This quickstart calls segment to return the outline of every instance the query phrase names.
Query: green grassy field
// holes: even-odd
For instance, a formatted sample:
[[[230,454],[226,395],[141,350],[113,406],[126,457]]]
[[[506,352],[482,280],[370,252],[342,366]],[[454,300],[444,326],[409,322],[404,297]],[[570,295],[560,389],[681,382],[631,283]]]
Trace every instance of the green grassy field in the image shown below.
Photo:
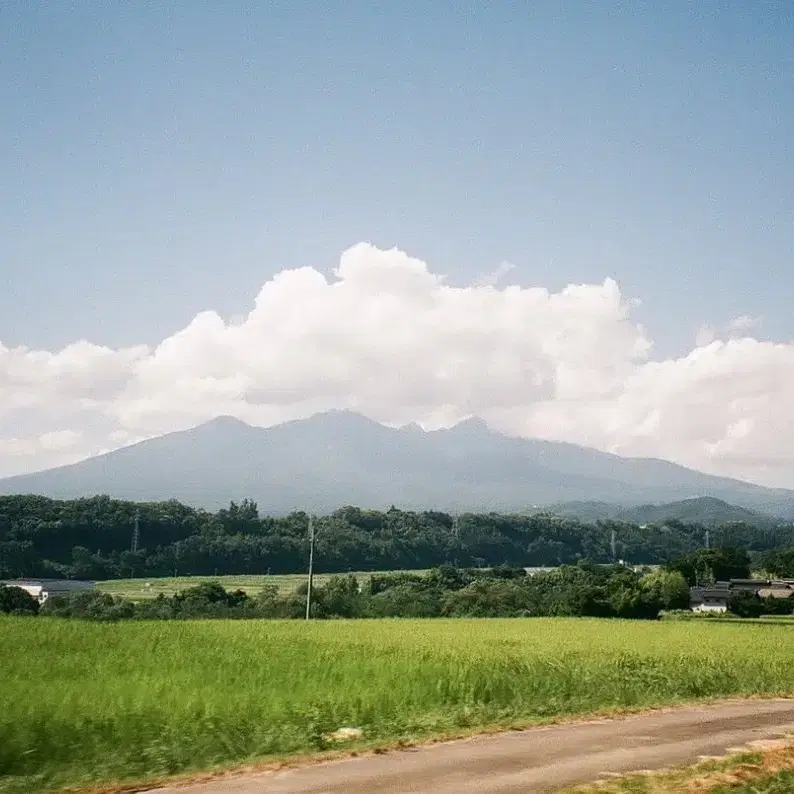
[[[292,592],[298,585],[306,583],[308,579],[307,574],[290,574],[288,575],[238,575],[209,577],[205,576],[187,577],[126,579],[102,581],[96,584],[97,589],[134,601],[138,601],[154,598],[160,593],[169,596],[181,590],[209,581],[221,583],[226,590],[242,589],[250,595],[256,595],[264,585],[276,585],[282,594]],[[313,578],[316,584],[321,585],[330,578],[331,574],[318,574]],[[353,573],[363,585],[373,573]],[[411,573],[425,573],[425,571],[411,571]]]
[[[6,794],[150,777],[323,749],[324,735],[346,725],[363,730],[363,744],[377,744],[501,725],[507,726],[606,709],[634,708],[725,695],[794,693],[794,636],[786,625],[638,622],[579,619],[279,622],[247,621],[137,622],[108,624],[41,618],[0,618],[0,791]]]

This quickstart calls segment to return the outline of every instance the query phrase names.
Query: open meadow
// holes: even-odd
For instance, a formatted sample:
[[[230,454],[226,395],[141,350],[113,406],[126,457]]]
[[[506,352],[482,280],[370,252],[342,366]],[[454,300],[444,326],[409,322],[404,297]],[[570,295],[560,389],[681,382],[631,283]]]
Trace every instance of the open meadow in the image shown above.
[[[639,622],[591,619],[280,621],[177,621],[109,623],[5,617],[0,620],[3,649],[0,662],[0,789],[6,794],[152,777],[326,749],[326,735],[344,726],[362,729],[361,746],[475,730],[494,725],[513,726],[568,715],[665,704],[715,696],[794,693],[794,636],[788,626],[702,622]]]

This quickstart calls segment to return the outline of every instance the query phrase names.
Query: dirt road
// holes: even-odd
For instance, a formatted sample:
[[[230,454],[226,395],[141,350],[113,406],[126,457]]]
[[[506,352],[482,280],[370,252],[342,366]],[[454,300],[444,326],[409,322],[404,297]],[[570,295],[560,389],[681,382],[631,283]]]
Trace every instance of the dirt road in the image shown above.
[[[794,700],[736,702],[664,711],[618,719],[536,728],[520,732],[487,736],[390,753],[247,776],[219,778],[209,783],[158,789],[156,794],[529,794],[594,780],[606,774],[660,768],[694,762],[702,755],[718,755],[754,740],[774,738],[794,730]]]

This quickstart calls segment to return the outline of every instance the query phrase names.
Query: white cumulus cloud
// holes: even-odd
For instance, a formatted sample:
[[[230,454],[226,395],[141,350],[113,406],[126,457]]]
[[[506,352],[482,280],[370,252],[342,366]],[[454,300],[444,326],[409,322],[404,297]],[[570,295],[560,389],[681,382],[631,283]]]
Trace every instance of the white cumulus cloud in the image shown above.
[[[678,359],[654,360],[646,331],[632,318],[633,304],[610,278],[600,284],[570,285],[560,291],[496,284],[511,269],[506,265],[468,287],[453,287],[419,260],[400,252],[358,243],[344,253],[331,279],[311,267],[280,272],[263,286],[249,313],[226,323],[215,311],[202,312],[188,326],[156,345],[113,350],[81,341],[54,352],[0,346],[0,477],[61,463],[226,414],[263,426],[333,408],[348,408],[393,425],[416,421],[428,428],[449,425],[475,413],[507,433],[576,442],[622,453],[660,456],[707,471],[794,487],[794,427],[785,414],[794,397],[794,346],[750,339],[753,318],[736,318],[723,342],[714,331],[702,332],[692,352]]]

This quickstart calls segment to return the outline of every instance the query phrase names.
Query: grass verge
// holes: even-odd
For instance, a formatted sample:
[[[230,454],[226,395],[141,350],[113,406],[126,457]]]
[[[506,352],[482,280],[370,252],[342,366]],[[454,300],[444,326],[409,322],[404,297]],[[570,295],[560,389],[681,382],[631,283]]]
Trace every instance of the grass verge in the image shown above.
[[[765,747],[719,759],[705,761],[699,764],[657,774],[642,774],[628,775],[620,779],[586,786],[577,786],[568,790],[568,794],[654,794],[767,794],[789,794],[794,791],[794,738],[784,741],[759,743]]]

